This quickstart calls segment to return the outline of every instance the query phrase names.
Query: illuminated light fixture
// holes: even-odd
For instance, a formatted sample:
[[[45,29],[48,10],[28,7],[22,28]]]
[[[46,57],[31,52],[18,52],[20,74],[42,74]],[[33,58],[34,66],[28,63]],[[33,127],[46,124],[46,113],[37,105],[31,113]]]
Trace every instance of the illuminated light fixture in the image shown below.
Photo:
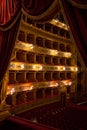
[[[59,71],[65,71],[66,69],[66,67],[64,66],[57,66],[56,70]]]
[[[71,86],[72,84],[73,83],[69,80],[63,80],[62,83],[67,86],[67,85]]]
[[[71,71],[73,71],[77,72],[78,71],[78,67],[71,67]]]
[[[68,57],[66,58],[71,57],[72,53],[66,52],[64,53],[64,57]]]
[[[63,28],[65,25],[63,22],[62,24]]]
[[[36,65],[36,70],[39,71],[43,69],[44,68],[40,65]]]
[[[54,87],[56,85],[52,83],[51,84],[50,82],[49,87]]]
[[[20,47],[24,50],[33,49],[34,48],[33,44],[25,43],[27,42],[17,41],[16,47],[20,48]]]
[[[50,50],[48,51],[50,55],[55,55],[53,56],[58,55],[59,52],[56,50]]]
[[[29,87],[29,90],[32,90],[33,89],[33,85]]]
[[[33,44],[28,44],[30,49],[33,49],[34,48]]]
[[[43,70],[43,66],[39,65],[41,66],[37,66],[39,67],[39,70]]]
[[[28,49],[33,49],[34,48],[33,44],[31,44],[22,42],[20,43],[25,47],[23,48],[27,50]]]
[[[56,25],[61,28],[65,28],[63,29],[68,30],[68,28],[66,24],[61,22],[60,22],[58,18],[54,19],[53,18],[50,22],[51,24]]]
[[[57,56],[59,52],[56,50],[55,49],[55,53]]]
[[[16,64],[11,62],[9,68],[10,66],[10,70],[11,69],[15,68],[16,65],[14,65]]]
[[[58,82],[56,81],[50,81],[48,85],[46,86],[51,87],[57,87],[58,86]]]
[[[59,56],[66,57],[66,58],[70,58],[72,55],[73,54],[69,52],[65,52],[59,51]]]
[[[66,69],[65,67],[62,68],[64,72]]]
[[[75,67],[75,71],[78,71],[78,67]]]
[[[56,83],[55,86],[56,88],[58,85],[58,83]]]
[[[15,94],[15,89],[13,87],[10,92],[11,96],[14,92]]]
[[[36,69],[36,65],[34,65],[31,67],[35,70]]]
[[[43,66],[39,65],[34,65],[32,66],[33,70],[40,71],[38,70],[43,70]]]
[[[24,64],[21,64],[20,66],[23,71],[24,67],[25,69]]]
[[[55,20],[55,23],[58,23],[59,21],[59,19],[57,17]]]
[[[63,66],[58,66],[58,71],[64,71],[66,68]]]
[[[71,80],[68,84],[70,87],[72,84]]]

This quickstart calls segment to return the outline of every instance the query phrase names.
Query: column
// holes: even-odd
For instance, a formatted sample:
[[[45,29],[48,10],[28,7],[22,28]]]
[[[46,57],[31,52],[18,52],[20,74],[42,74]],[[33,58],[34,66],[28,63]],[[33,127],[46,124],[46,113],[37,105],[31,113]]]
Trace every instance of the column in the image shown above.
[[[12,105],[16,105],[16,94],[18,93],[14,93],[12,96]]]

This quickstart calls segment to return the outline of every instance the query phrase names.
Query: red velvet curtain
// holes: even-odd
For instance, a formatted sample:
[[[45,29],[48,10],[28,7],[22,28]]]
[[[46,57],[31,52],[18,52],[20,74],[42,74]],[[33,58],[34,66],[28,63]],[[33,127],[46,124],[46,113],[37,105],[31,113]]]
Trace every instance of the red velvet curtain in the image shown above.
[[[71,30],[75,41],[78,49],[81,55],[86,66],[87,66],[87,0],[60,0],[61,5],[64,11],[66,16]]]
[[[37,16],[43,13],[44,12],[50,7],[54,0],[23,0],[23,6],[24,10],[30,14],[30,15]]]
[[[59,8],[58,0],[22,0],[22,5],[23,9],[27,14],[30,19],[35,21],[39,22],[43,23],[41,22],[46,22],[50,20],[58,14]]]
[[[21,15],[20,11],[21,7],[21,2],[16,0],[0,0],[0,90],[1,92],[3,78],[9,64],[10,59],[11,57],[12,51],[14,47],[15,41],[17,34],[20,21],[20,17]]]
[[[8,26],[11,24],[7,25],[7,23],[9,23],[10,22],[11,23],[13,19],[13,17],[14,17],[15,13],[17,13],[19,11],[20,8],[19,8],[21,4],[21,0],[0,0],[0,25],[2,27],[2,26],[5,26],[5,24]],[[11,22],[10,21],[11,21]]]

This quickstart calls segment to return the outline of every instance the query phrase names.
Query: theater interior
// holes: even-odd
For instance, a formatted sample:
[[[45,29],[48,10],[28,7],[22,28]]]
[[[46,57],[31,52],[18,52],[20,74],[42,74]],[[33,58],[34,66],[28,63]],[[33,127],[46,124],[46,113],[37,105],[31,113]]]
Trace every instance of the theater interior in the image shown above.
[[[86,53],[87,47],[87,0],[0,0],[0,64],[0,130],[50,130],[87,130],[87,51]]]

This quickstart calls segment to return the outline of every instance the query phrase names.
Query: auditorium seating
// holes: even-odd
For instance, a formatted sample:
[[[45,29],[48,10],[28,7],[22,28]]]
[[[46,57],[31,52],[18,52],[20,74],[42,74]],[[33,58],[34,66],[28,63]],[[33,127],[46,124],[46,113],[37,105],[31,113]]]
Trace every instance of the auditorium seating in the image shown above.
[[[8,130],[6,129],[13,130],[87,130],[87,106],[83,106],[72,103],[69,103],[68,106],[61,108],[58,102],[53,103],[49,104],[48,104],[31,109],[18,114],[12,113],[12,115],[10,116],[2,122],[1,122],[0,126],[0,130]]]
[[[82,129],[83,130],[87,129],[87,107],[84,107],[83,109],[83,107],[79,105],[71,104],[69,106],[62,108],[59,107],[57,103],[52,103],[52,104],[44,106],[42,106],[38,108],[33,109],[19,114],[16,116],[20,116],[19,117],[27,119],[33,121],[31,122],[36,122],[42,124],[52,127],[62,130],[78,130]]]

